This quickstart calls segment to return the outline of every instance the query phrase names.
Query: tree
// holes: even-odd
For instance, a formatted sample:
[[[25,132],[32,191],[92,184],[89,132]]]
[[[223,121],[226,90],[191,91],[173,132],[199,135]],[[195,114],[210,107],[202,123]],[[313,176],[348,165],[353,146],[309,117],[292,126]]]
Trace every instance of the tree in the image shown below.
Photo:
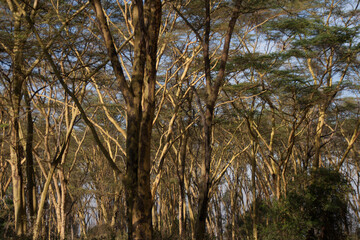
[[[13,197],[15,216],[15,231],[18,236],[26,234],[27,223],[26,218],[25,181],[23,172],[21,168],[21,160],[25,157],[27,164],[28,191],[29,210],[32,216],[35,210],[34,205],[34,200],[32,196],[34,188],[33,168],[31,147],[32,145],[32,123],[31,110],[27,109],[28,132],[25,141],[21,138],[21,129],[20,125],[22,108],[21,106],[22,98],[28,94],[26,90],[26,83],[27,79],[34,67],[38,64],[39,60],[30,56],[26,58],[26,49],[30,43],[29,39],[31,34],[31,30],[24,20],[26,14],[30,18],[36,17],[37,2],[27,1],[20,3],[16,1],[7,1],[9,11],[6,15],[12,18],[13,27],[9,28],[3,28],[2,33],[10,39],[2,38],[1,41],[2,50],[7,54],[10,64],[6,69],[11,71],[7,74],[4,71],[2,75],[5,80],[3,83],[6,90],[5,97],[6,105],[6,109],[9,113],[10,135],[10,163],[12,175],[12,181]],[[27,105],[30,103],[27,100]]]
[[[152,234],[151,213],[152,202],[150,188],[150,178],[151,162],[150,157],[151,137],[154,114],[157,52],[158,37],[161,20],[161,1],[148,1],[143,5],[143,1],[135,1],[132,8],[132,12],[134,31],[134,56],[132,74],[131,78],[128,83],[123,72],[117,53],[110,30],[105,17],[100,1],[94,0],[92,4],[98,20],[112,66],[126,103],[127,119],[126,149],[127,165],[126,176],[124,181],[127,191],[127,199],[129,239],[133,238],[138,239],[151,239]]]

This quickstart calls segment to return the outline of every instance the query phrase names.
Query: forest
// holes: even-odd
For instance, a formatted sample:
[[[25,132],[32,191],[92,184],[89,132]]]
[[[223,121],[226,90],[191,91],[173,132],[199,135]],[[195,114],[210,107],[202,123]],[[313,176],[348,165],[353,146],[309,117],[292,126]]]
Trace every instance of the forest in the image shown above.
[[[0,0],[0,239],[42,239],[187,240],[360,240],[360,0],[88,0]]]

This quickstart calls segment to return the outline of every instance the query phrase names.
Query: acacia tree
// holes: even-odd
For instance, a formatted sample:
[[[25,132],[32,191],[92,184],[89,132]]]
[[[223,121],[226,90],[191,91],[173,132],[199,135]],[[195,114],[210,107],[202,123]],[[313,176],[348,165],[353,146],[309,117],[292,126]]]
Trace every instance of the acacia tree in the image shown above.
[[[270,35],[273,33],[281,33],[281,38],[292,38],[285,50],[292,51],[294,55],[301,64],[306,67],[303,73],[307,78],[312,80],[307,83],[313,89],[310,98],[317,103],[313,110],[316,121],[313,133],[315,137],[313,142],[311,151],[313,168],[318,168],[322,166],[322,161],[321,150],[326,145],[326,141],[323,141],[325,135],[334,130],[326,122],[327,115],[339,94],[346,86],[346,79],[351,75],[352,69],[356,61],[353,54],[357,54],[358,50],[356,43],[358,39],[357,34],[357,18],[352,11],[345,13],[342,9],[351,8],[358,9],[357,5],[351,6],[345,1],[337,1],[321,2],[317,6],[322,9],[321,14],[314,14],[310,9],[300,12],[305,15],[294,18],[282,18],[277,22],[272,25],[273,28],[269,30]],[[298,66],[297,62],[292,65]],[[307,96],[302,96],[305,100]],[[341,17],[342,21],[338,21]]]
[[[126,174],[124,179],[124,183],[127,193],[127,207],[128,229],[129,239],[133,238],[138,239],[151,239],[152,235],[151,212],[152,203],[151,199],[150,180],[151,161],[150,156],[152,127],[154,115],[155,103],[155,91],[158,37],[161,21],[161,9],[162,5],[161,1],[134,1],[132,8],[132,23],[134,27],[133,48],[134,58],[132,64],[132,68],[131,79],[126,79],[116,50],[114,41],[105,16],[103,8],[99,0],[94,0],[92,3],[101,31],[113,70],[126,103],[127,122],[126,139]]]
[[[13,27],[5,27],[1,29],[3,35],[9,38],[2,37],[0,43],[3,50],[7,55],[10,66],[6,67],[2,73],[2,77],[6,80],[2,82],[6,90],[6,109],[9,113],[10,133],[10,162],[12,177],[13,198],[15,215],[15,231],[18,236],[26,234],[27,223],[26,214],[25,186],[24,175],[21,166],[22,159],[25,158],[27,163],[27,174],[29,210],[32,217],[35,211],[33,194],[34,184],[32,157],[32,123],[31,110],[29,104],[29,97],[26,88],[26,81],[34,68],[40,60],[35,58],[28,49],[31,32],[29,26],[24,20],[26,15],[30,18],[35,18],[38,1],[25,1],[20,3],[16,1],[7,1],[8,12],[2,11],[11,19],[5,20],[11,22]],[[21,103],[25,94],[26,96],[27,128],[26,139],[22,140],[20,123],[22,118],[21,115],[22,110]],[[30,52],[30,56],[26,55]]]
[[[260,9],[266,9],[271,7],[261,1],[252,4],[247,1],[236,1],[228,6],[231,10],[231,14],[227,28],[223,38],[223,47],[219,54],[218,58],[215,62],[210,53],[210,51],[218,52],[219,46],[212,48],[213,44],[210,40],[211,28],[211,22],[212,18],[219,18],[223,9],[221,5],[215,4],[210,1],[199,2],[195,1],[194,6],[199,7],[202,3],[206,14],[199,15],[195,12],[187,9],[183,15],[178,9],[177,11],[189,28],[193,31],[201,45],[203,53],[203,58],[202,62],[204,78],[205,97],[203,99],[204,108],[202,105],[200,95],[194,87],[196,101],[200,112],[203,135],[204,157],[200,164],[201,176],[199,180],[198,212],[197,217],[195,234],[197,239],[202,239],[204,238],[209,199],[209,192],[212,184],[211,171],[212,149],[212,142],[213,122],[215,106],[219,95],[220,89],[223,85],[225,80],[225,69],[228,61],[231,37],[237,20],[240,14],[251,13],[257,12]],[[204,33],[202,36],[197,29],[202,29]],[[199,19],[203,21],[201,24],[198,23]],[[187,17],[189,15],[189,21]],[[193,19],[196,21],[191,21]]]
[[[204,158],[200,165],[201,171],[201,176],[199,186],[198,210],[195,233],[196,239],[204,239],[205,235],[206,218],[207,218],[209,198],[209,191],[211,186],[210,168],[212,153],[212,138],[211,140],[212,132],[212,123],[214,114],[214,110],[220,87],[221,87],[224,81],[225,69],[229,53],[231,37],[235,26],[236,21],[240,14],[239,4],[235,4],[225,36],[224,44],[220,59],[220,63],[218,73],[215,80],[212,80],[210,60],[210,46],[211,6],[210,1],[204,1],[205,16],[204,17],[204,34],[202,37],[186,18],[182,18],[194,32],[202,45],[203,55],[203,59],[206,87],[205,110],[200,104],[200,99],[198,99],[202,123],[204,142]]]

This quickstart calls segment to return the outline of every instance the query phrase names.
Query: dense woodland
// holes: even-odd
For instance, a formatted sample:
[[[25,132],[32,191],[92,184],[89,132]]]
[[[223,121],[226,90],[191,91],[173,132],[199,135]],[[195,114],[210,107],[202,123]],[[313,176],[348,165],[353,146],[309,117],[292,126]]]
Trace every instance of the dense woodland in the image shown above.
[[[360,0],[134,0],[0,0],[0,239],[197,239],[282,239],[322,239],[327,240],[360,239],[360,34]]]

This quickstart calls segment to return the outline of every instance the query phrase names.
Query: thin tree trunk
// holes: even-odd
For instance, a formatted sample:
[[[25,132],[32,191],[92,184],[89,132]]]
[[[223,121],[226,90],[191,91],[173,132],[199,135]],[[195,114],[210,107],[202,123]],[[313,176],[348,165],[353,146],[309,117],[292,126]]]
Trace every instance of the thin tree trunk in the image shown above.
[[[46,180],[41,196],[39,204],[37,216],[34,227],[33,234],[33,240],[37,240],[39,237],[39,231],[40,223],[42,219],[42,215],[44,208],[45,203],[47,194],[51,180],[55,170],[56,165],[52,165],[52,166]],[[52,216],[49,216],[49,220],[50,222],[50,217]],[[49,223],[49,227],[50,229],[50,225]]]
[[[24,40],[23,40],[21,28],[21,20],[22,14],[16,12],[14,15],[15,22],[14,23],[14,46],[13,51],[14,55],[13,68],[13,76],[10,92],[11,99],[10,116],[11,120],[10,155],[10,162],[12,174],[13,197],[15,214],[15,231],[18,236],[24,235],[26,232],[26,211],[24,206],[25,202],[24,195],[23,177],[21,167],[21,161],[23,157],[23,149],[20,143],[20,118],[20,104],[21,104],[23,84],[25,80],[22,75],[23,51]]]
[[[236,204],[237,196],[236,192],[237,188],[235,186],[234,190],[236,191],[231,191],[230,198],[232,199],[230,199],[231,217],[231,238],[232,240],[236,240],[236,226],[235,222],[236,216]],[[234,180],[237,181],[237,179]]]
[[[24,197],[23,190],[24,192],[23,181],[23,177],[21,171],[21,167],[20,160],[17,160],[17,155],[13,149],[11,155],[11,160],[14,161],[15,159],[15,164],[13,161],[11,164],[12,179],[13,195],[13,199],[15,215],[15,231],[18,236],[23,236],[26,232],[26,214],[24,206],[24,200],[23,195]]]
[[[33,152],[32,154],[33,146],[33,132],[34,134],[33,122],[30,103],[30,98],[27,92],[25,94],[26,113],[27,117],[27,124],[26,147],[26,164],[27,186],[27,199],[28,199],[27,203],[29,211],[30,217],[30,222],[32,223],[34,217],[37,209],[36,188],[34,169],[33,158]]]
[[[179,185],[180,189],[179,200],[179,239],[185,239],[186,237],[186,216],[185,187],[185,167],[186,153],[188,136],[189,135],[185,134],[182,139],[179,157],[179,165],[178,163],[179,171]]]
[[[252,194],[252,215],[252,223],[253,235],[253,239],[256,240],[258,239],[257,224],[257,209],[256,190],[256,160],[257,144],[254,143],[254,140],[252,144],[253,146],[251,157],[251,163],[252,167],[251,174]]]
[[[325,122],[325,108],[322,106],[320,106],[319,109],[319,116],[317,125],[316,129],[315,138],[315,154],[314,158],[313,167],[314,168],[316,169],[320,167],[321,163],[321,153],[320,155],[321,149],[321,136],[322,132]]]
[[[61,169],[59,171],[60,185],[61,189],[60,204],[60,220],[59,218],[60,224],[60,240],[65,240],[66,235],[66,200],[67,188],[65,178],[63,171],[63,170],[62,166]]]
[[[223,240],[223,226],[222,219],[223,219],[221,207],[221,197],[222,199],[221,193],[216,192],[215,195],[216,197],[213,202],[214,202],[214,214],[216,229],[216,235],[217,239],[222,240]]]
[[[34,227],[33,234],[33,240],[37,240],[39,237],[39,230],[45,203],[46,201],[47,192],[48,192],[51,181],[52,178],[56,169],[56,168],[63,158],[63,156],[70,142],[71,132],[72,132],[75,121],[77,115],[75,113],[72,117],[71,122],[66,134],[65,140],[61,147],[61,149],[55,156],[51,164],[50,170],[47,176],[45,185],[44,186],[39,204],[37,215]],[[62,218],[58,218],[60,222],[60,220]],[[49,227],[50,229],[50,224]]]
[[[235,9],[232,14],[228,27],[221,56],[218,74],[213,84],[211,77],[210,56],[209,57],[210,39],[210,0],[205,0],[205,27],[204,40],[202,41],[203,49],[204,68],[206,85],[206,93],[207,93],[205,101],[206,105],[205,112],[201,112],[202,119],[204,142],[204,158],[200,165],[200,169],[201,173],[199,187],[198,213],[196,227],[196,240],[203,240],[206,232],[206,221],[208,209],[209,195],[209,190],[211,186],[210,177],[210,167],[212,152],[212,148],[211,144],[212,140],[212,126],[214,110],[220,87],[221,87],[224,81],[225,71],[230,45],[231,38],[235,24],[240,13],[239,9]],[[199,99],[198,102],[200,104]]]
[[[195,237],[196,231],[196,220],[194,216],[192,205],[193,202],[190,196],[188,194],[187,208],[189,212],[190,223],[191,231],[191,239],[194,240],[196,239],[196,235]],[[189,192],[190,190],[189,182],[187,180],[185,176],[184,180],[186,191]]]
[[[115,228],[118,212],[119,209],[118,204],[120,204],[119,200],[120,194],[119,187],[116,187],[115,192],[114,200],[114,204],[113,208],[111,221],[110,226],[113,228]],[[116,175],[114,172],[114,177],[115,185],[118,185],[116,177]]]

